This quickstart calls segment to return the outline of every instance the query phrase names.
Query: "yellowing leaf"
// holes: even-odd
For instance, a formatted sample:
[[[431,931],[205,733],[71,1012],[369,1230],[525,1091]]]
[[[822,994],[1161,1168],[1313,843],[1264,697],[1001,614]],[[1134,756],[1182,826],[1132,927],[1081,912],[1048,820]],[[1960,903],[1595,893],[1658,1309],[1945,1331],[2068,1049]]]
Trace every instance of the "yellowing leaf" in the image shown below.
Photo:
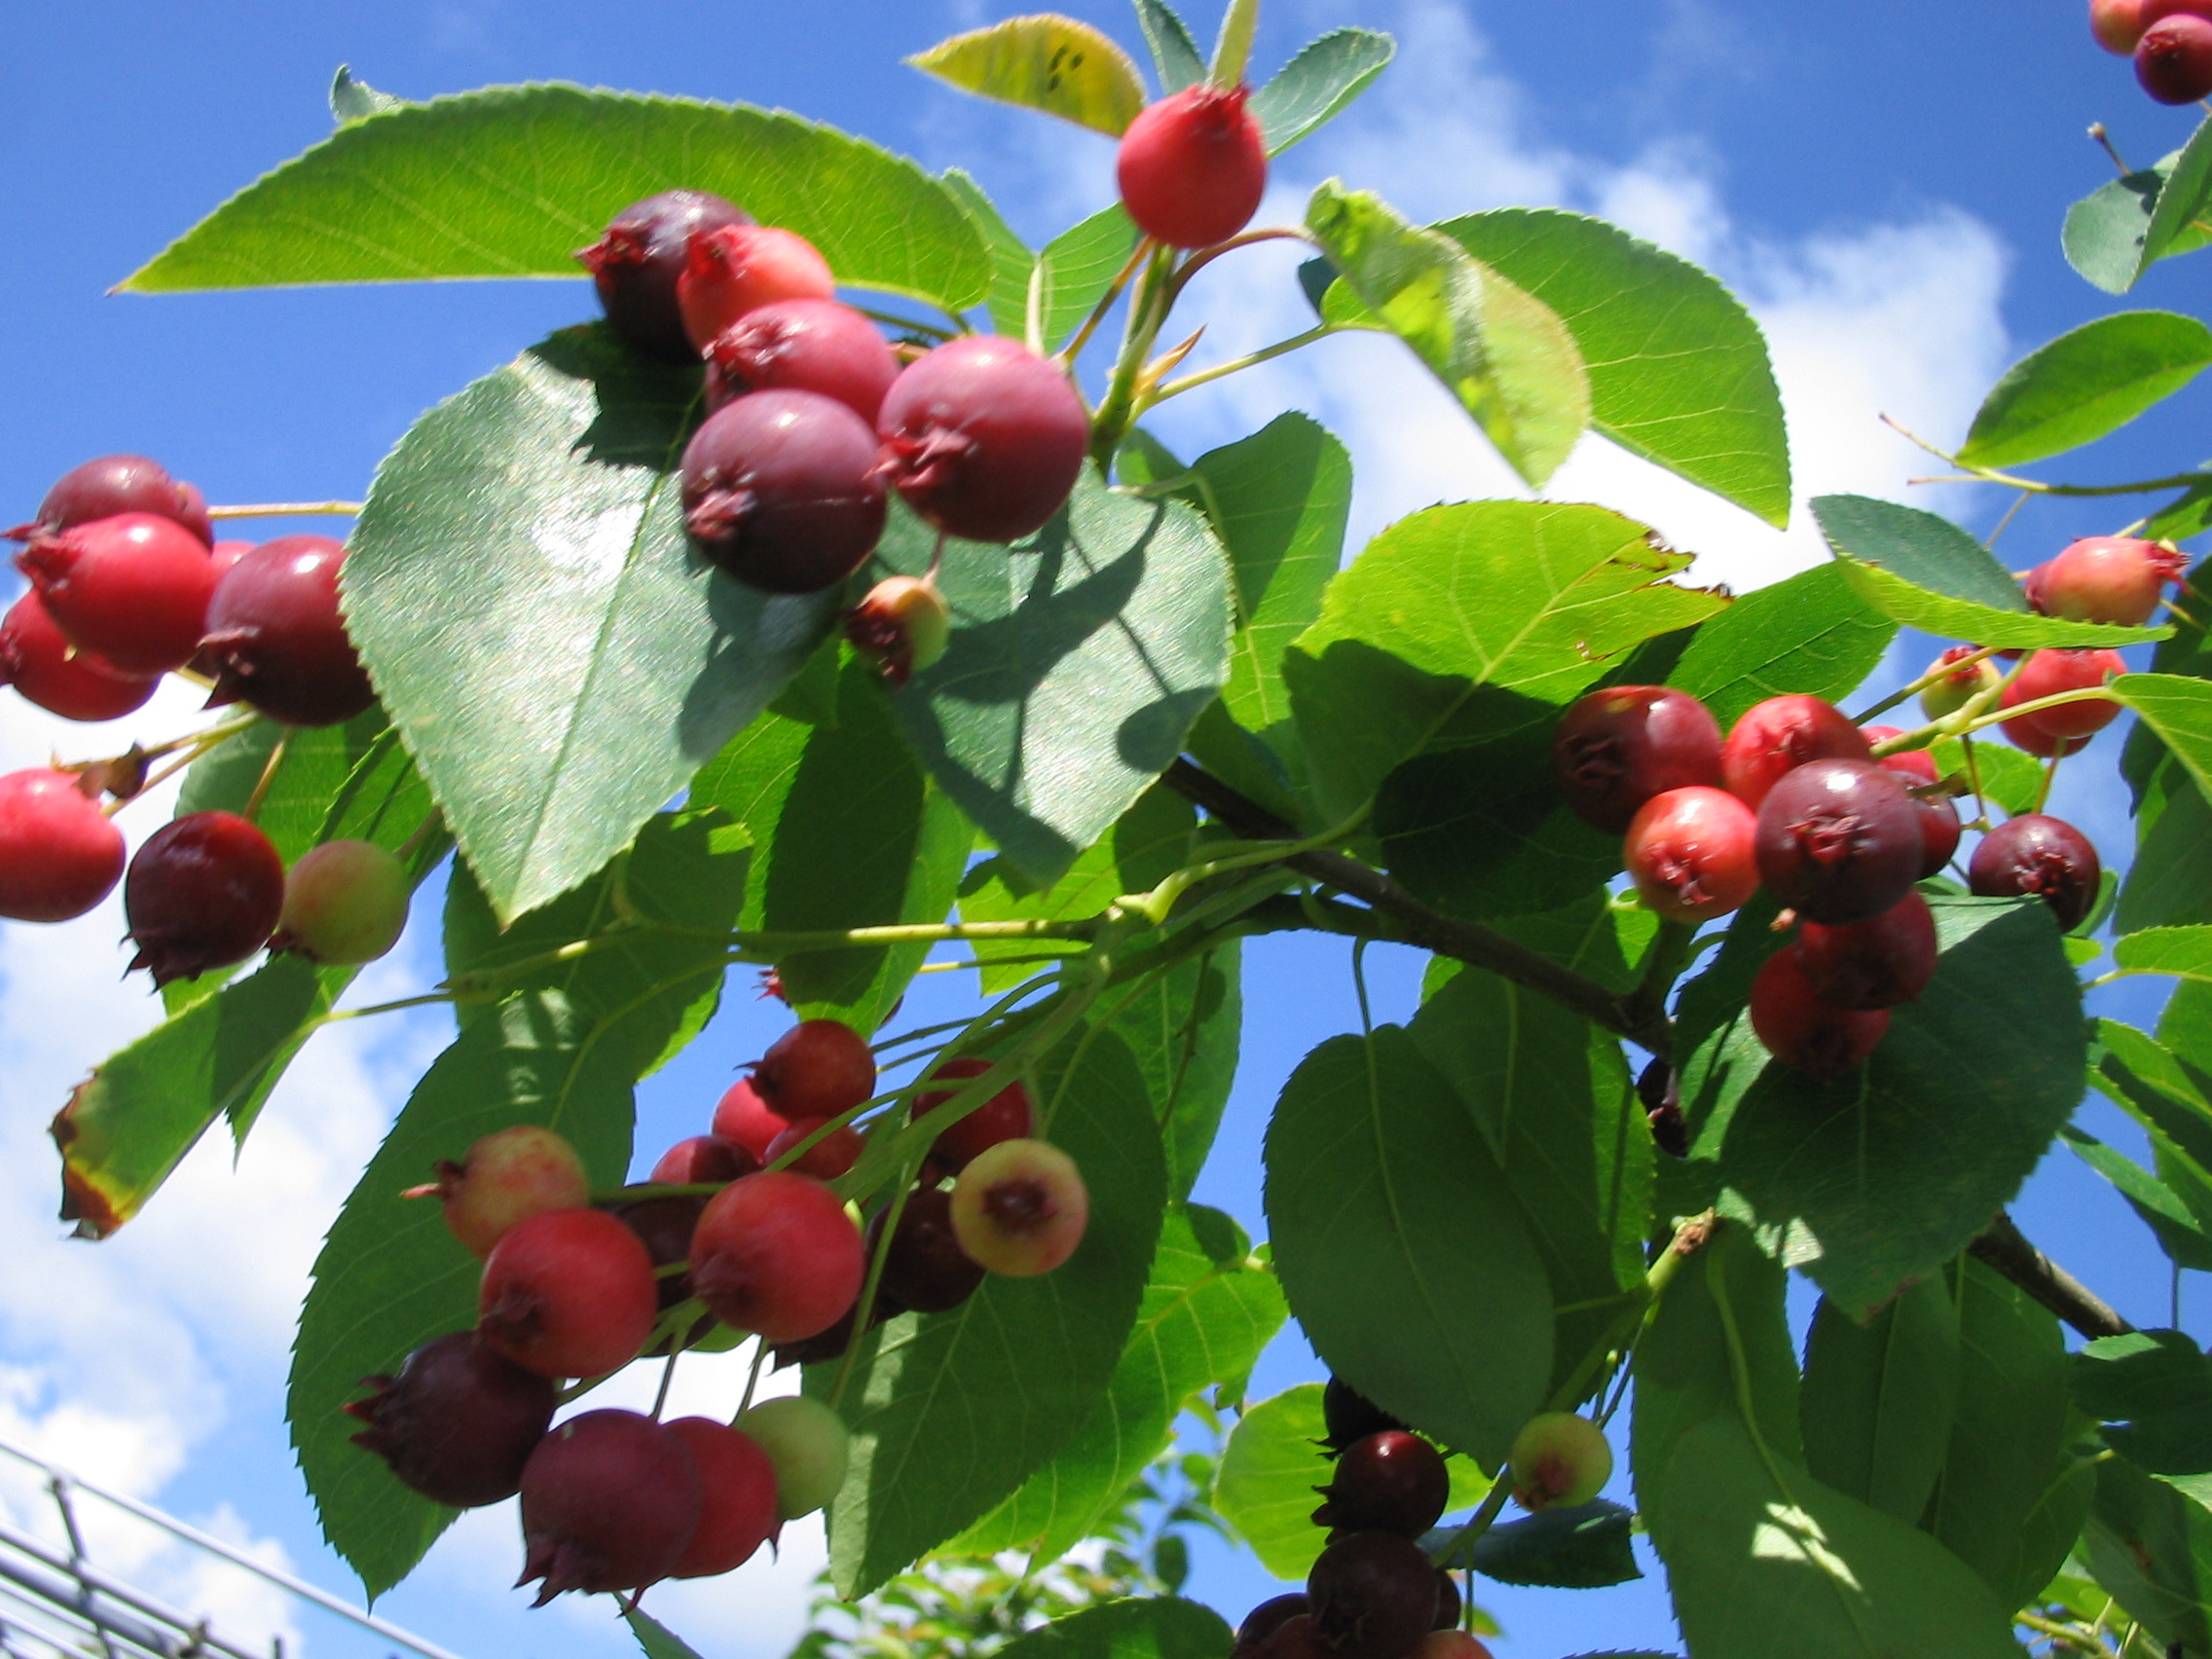
[[[1036,109],[1118,138],[1143,108],[1147,98],[1134,62],[1116,42],[1088,24],[1053,13],[1017,18],[949,38],[905,62],[977,95]]]

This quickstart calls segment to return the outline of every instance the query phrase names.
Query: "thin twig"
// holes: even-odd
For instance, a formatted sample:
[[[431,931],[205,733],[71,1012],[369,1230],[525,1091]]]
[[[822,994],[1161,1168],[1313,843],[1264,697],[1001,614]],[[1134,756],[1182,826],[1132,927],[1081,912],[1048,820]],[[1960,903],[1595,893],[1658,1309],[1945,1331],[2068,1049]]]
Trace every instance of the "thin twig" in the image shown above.
[[[216,520],[319,515],[357,516],[363,509],[365,503],[346,500],[326,500],[312,502],[286,502],[218,505],[207,507],[208,518]]]
[[[2001,1212],[1986,1231],[1970,1244],[1968,1252],[2002,1274],[2082,1335],[2093,1339],[2129,1334],[2136,1328],[2071,1274],[2035,1247],[2018,1230],[2007,1213]]]

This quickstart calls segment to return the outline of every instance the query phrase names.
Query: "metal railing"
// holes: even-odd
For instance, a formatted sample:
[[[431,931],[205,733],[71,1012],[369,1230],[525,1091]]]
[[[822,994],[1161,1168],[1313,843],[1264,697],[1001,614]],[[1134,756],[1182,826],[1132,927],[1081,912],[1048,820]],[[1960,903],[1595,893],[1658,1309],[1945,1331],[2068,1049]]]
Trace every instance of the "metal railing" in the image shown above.
[[[212,1628],[209,1620],[185,1613],[92,1564],[79,1512],[80,1499],[89,1499],[132,1517],[202,1556],[213,1558],[419,1659],[458,1659],[448,1651],[148,1505],[76,1478],[2,1439],[0,1454],[30,1469],[52,1502],[59,1525],[59,1540],[44,1539],[18,1528],[0,1511],[0,1659],[288,1659],[281,1635],[256,1645]]]

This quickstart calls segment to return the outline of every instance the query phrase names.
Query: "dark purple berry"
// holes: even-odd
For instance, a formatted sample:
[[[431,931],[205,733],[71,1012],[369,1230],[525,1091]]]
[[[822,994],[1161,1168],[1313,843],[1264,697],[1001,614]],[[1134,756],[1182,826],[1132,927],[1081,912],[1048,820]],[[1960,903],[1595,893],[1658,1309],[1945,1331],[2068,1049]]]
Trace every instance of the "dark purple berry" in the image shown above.
[[[632,1412],[601,1409],[570,1419],[545,1436],[529,1459],[519,1484],[527,1564],[518,1584],[542,1579],[537,1605],[566,1591],[603,1592],[641,1589],[665,1577],[681,1562],[701,1519],[704,1493],[700,1471],[683,1439],[653,1419]]]
[[[881,535],[887,510],[883,482],[877,471],[875,444],[866,423],[842,402],[804,390],[773,389],[748,393],[714,413],[691,438],[682,457],[682,501],[689,537],[704,556],[740,580],[772,593],[812,593],[835,585],[864,564]]]
[[[2062,930],[2072,930],[2087,917],[2100,896],[2102,866],[2094,846],[2073,826],[2048,815],[2030,814],[2013,818],[1985,834],[1969,864],[1969,882],[1972,893],[1985,897],[2039,897],[2050,907]]]
[[[590,271],[609,325],[629,346],[649,356],[672,362],[695,361],[697,353],[685,332],[677,297],[677,284],[685,268],[691,239],[694,233],[755,222],[744,210],[715,194],[674,189],[635,202],[613,216],[601,240],[574,256]]]
[[[887,342],[863,313],[829,298],[793,298],[754,309],[711,342],[706,350],[708,408],[717,409],[749,391],[773,388],[807,389],[844,402],[872,426],[900,367]]]
[[[556,1408],[558,1388],[553,1381],[522,1369],[481,1345],[473,1331],[463,1331],[436,1339],[408,1354],[397,1375],[364,1380],[377,1392],[343,1409],[366,1425],[352,1442],[384,1457],[402,1484],[432,1500],[457,1507],[476,1507],[500,1501],[518,1492],[526,1463],[545,1433]]]
[[[1327,1546],[1310,1570],[1308,1585],[1316,1634],[1345,1659],[1405,1659],[1434,1626],[1437,1599],[1435,1568],[1419,1545],[1393,1533],[1372,1530],[1351,1533]]]
[[[1919,876],[1928,848],[1920,821],[1899,775],[1868,760],[1818,759],[1791,770],[1769,791],[1757,813],[1755,842],[1758,872],[1777,899],[1808,919],[1832,925],[1871,919],[1897,903]]]
[[[663,1311],[693,1295],[687,1273],[657,1275],[657,1270],[689,1260],[692,1234],[708,1200],[703,1197],[671,1197],[641,1199],[608,1206],[608,1212],[624,1225],[644,1243],[656,1273],[657,1307]]]
[[[142,456],[121,454],[96,458],[67,471],[49,490],[34,520],[3,534],[22,541],[38,532],[53,534],[93,521],[126,513],[153,514],[183,526],[203,543],[213,544],[212,523],[199,489],[173,479],[160,463]]]
[[[1450,1630],[1458,1623],[1462,1609],[1462,1597],[1456,1582],[1448,1570],[1439,1567],[1436,1572],[1437,1586],[1437,1604],[1433,1629]]]
[[[2198,16],[2184,14],[2162,18],[2146,31],[2134,51],[2134,67],[2140,85],[2156,100],[2172,106],[2194,102],[2212,92],[2212,22]]]
[[[368,709],[376,697],[340,615],[339,580],[347,550],[340,542],[325,536],[304,535],[280,537],[252,548],[221,574],[209,604],[202,651],[217,678],[209,707],[241,701],[281,723],[304,726],[339,724]]]
[[[1082,400],[1063,369],[1005,337],[974,334],[939,346],[901,372],[884,400],[877,424],[890,481],[919,517],[949,535],[986,542],[1012,542],[1044,527],[1062,506],[1078,479],[1090,432]]]
[[[1405,1431],[1385,1430],[1351,1443],[1338,1456],[1329,1485],[1317,1489],[1326,1500],[1313,1512],[1313,1524],[1339,1531],[1381,1530],[1417,1538],[1435,1524],[1449,1499],[1450,1478],[1442,1455],[1427,1441]]]
[[[149,969],[157,986],[244,960],[268,942],[280,917],[284,888],[283,863],[267,836],[248,821],[227,812],[207,811],[181,817],[154,831],[131,859],[124,883],[126,919],[136,954],[129,967]]]
[[[981,1285],[986,1271],[966,1256],[955,1237],[950,1217],[951,1196],[947,1190],[932,1187],[910,1192],[892,1236],[881,1279],[881,1291],[903,1309],[920,1313],[943,1312],[965,1302]],[[878,1216],[868,1235],[871,1251],[881,1234],[882,1215]]]
[[[1237,1627],[1232,1659],[1251,1659],[1251,1655],[1287,1621],[1309,1612],[1309,1600],[1303,1592],[1275,1596],[1254,1607]]]
[[[1721,734],[1709,709],[1691,694],[1662,686],[1628,685],[1604,688],[1579,699],[1563,717],[1554,739],[1553,763],[1556,778],[1570,809],[1597,829],[1612,833],[1624,833],[1645,802],[1667,791],[1693,786],[1721,787]]]

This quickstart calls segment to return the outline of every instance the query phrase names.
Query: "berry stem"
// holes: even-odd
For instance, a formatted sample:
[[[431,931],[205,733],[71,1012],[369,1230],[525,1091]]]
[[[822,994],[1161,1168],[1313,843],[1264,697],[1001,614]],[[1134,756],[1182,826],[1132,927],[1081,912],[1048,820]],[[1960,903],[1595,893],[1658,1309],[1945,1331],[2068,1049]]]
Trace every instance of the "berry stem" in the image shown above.
[[[1152,238],[1141,238],[1124,266],[1112,281],[1083,324],[1056,355],[1062,364],[1071,367],[1133,276],[1161,246]],[[1041,323],[1034,320],[1037,284],[1033,278],[1031,291],[1032,314],[1030,346],[1041,353],[1047,349],[1036,336],[1041,334]]]
[[[1174,268],[1174,250],[1147,240],[1151,249],[1129,309],[1123,344],[1106,395],[1092,417],[1091,458],[1103,473],[1110,472],[1113,459],[1136,413],[1137,388],[1150,352],[1168,313],[1167,289]]]
[[[2212,471],[2194,470],[2153,479],[2107,485],[2070,485],[2044,482],[1960,461],[1957,456],[1919,436],[1886,414],[1882,421],[1921,449],[1958,469],[1956,476],[1910,478],[1908,484],[1994,483],[2027,493],[2069,498],[2095,498],[2155,493],[2172,489],[2212,485]]]
[[[217,505],[207,507],[208,518],[216,520],[326,515],[335,516],[358,516],[362,511],[365,503],[346,500],[326,500],[311,502],[291,502]]]
[[[1161,385],[1144,398],[1140,414],[1181,393],[1299,350],[1344,330],[1335,324],[1323,322],[1306,331],[1241,356]]]
[[[857,1362],[890,1250],[921,1161],[919,1155],[898,1182],[870,1258],[860,1295],[854,1306],[852,1336],[848,1341],[828,1401],[830,1411],[838,1411],[857,1367]]]
[[[1941,681],[1992,658],[2000,647],[1984,646],[1968,655],[1933,668],[1915,681],[1862,712],[1848,717],[1854,725],[1863,725],[1874,721],[1882,715],[1913,698]]]
[[[281,727],[277,734],[264,767],[240,812],[240,816],[248,823],[254,823],[288,750],[293,728]]]
[[[769,1353],[768,1344],[756,1338],[755,1354],[737,1412],[732,1419],[732,1425],[750,1409],[754,1401],[759,1380]]]
[[[682,1347],[673,1347],[666,1361],[652,1408],[649,1414],[656,1420],[660,1419],[668,1400],[677,1363],[682,1351]]]
[[[1273,240],[1296,240],[1317,249],[1321,245],[1309,230],[1301,226],[1277,226],[1245,231],[1221,242],[1194,251],[1172,278],[1168,293],[1169,305],[1176,301],[1193,276],[1201,269],[1222,255],[1239,248]]]

